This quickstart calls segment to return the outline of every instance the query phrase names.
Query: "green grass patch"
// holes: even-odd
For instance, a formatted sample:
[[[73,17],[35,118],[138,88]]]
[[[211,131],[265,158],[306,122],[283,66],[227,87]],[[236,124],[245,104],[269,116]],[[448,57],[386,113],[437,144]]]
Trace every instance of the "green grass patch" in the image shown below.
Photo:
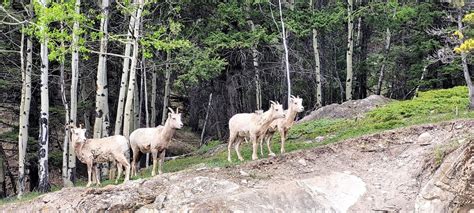
[[[36,191],[25,193],[19,200],[16,196],[14,197],[10,197],[2,199],[0,199],[0,206],[12,203],[17,203],[26,202],[35,198],[36,198],[43,194],[42,193]],[[51,186],[51,192],[57,191],[61,189],[61,187],[57,186]]]

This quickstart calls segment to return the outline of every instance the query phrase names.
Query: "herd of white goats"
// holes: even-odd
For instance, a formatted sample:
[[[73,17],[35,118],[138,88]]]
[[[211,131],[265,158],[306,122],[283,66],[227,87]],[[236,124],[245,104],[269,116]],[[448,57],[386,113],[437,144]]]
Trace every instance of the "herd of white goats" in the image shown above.
[[[80,161],[87,165],[88,175],[88,188],[92,183],[91,175],[95,174],[97,184],[100,184],[99,177],[96,167],[99,163],[115,162],[117,166],[118,172],[116,183],[121,176],[123,167],[125,167],[125,177],[124,182],[128,181],[130,176],[130,170],[135,177],[137,175],[137,171],[139,152],[144,153],[152,153],[153,163],[152,172],[152,176],[155,175],[157,160],[158,162],[158,173],[161,174],[166,151],[176,130],[182,128],[181,113],[170,108],[169,109],[168,117],[164,125],[160,125],[153,128],[141,128],[137,129],[130,134],[130,141],[125,137],[121,135],[116,135],[98,139],[85,139],[86,128],[71,126],[71,137],[75,150],[76,155]],[[293,124],[297,113],[303,111],[302,98],[291,96],[289,104],[288,110],[284,111],[281,104],[272,101],[269,110],[265,111],[257,111],[254,113],[242,113],[234,115],[229,121],[228,161],[231,162],[231,148],[234,143],[239,161],[244,160],[240,153],[239,145],[244,140],[249,138],[253,146],[252,160],[258,159],[257,152],[258,146],[257,141],[260,141],[260,148],[262,156],[263,154],[263,140],[267,144],[269,155],[274,156],[270,146],[270,140],[275,132],[279,131],[281,138],[281,153],[285,152],[285,142],[288,131]],[[133,154],[131,166],[127,159],[131,147]]]

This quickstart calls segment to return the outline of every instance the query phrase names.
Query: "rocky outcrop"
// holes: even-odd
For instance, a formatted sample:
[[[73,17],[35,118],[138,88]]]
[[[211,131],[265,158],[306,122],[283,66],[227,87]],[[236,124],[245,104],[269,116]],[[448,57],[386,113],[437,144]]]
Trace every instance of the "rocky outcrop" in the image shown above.
[[[470,212],[467,210],[474,210],[474,138],[469,138],[470,141],[461,146],[446,158],[429,181],[422,189],[416,199],[415,208],[416,212]]]
[[[391,101],[391,99],[378,95],[372,95],[364,99],[347,101],[341,104],[333,104],[325,106],[315,110],[297,122],[302,122],[320,119],[334,119],[343,118],[348,119],[360,117],[364,116],[364,114],[377,107],[383,106]]]

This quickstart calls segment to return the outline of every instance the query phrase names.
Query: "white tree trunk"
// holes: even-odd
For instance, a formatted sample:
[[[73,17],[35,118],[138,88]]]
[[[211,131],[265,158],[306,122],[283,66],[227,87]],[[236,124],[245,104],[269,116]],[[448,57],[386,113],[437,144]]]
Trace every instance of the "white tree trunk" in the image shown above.
[[[134,23],[135,19],[131,16],[129,22],[129,26],[127,29],[127,42],[125,46],[124,55],[127,57],[124,57],[123,67],[121,79],[120,90],[118,104],[117,114],[115,124],[115,135],[119,135],[121,132],[123,120],[123,117],[125,101],[127,88],[127,84],[130,67],[130,56],[132,43],[131,39],[134,26]]]
[[[208,104],[206,112],[205,120],[203,126],[203,128],[201,133],[200,144],[200,148],[203,145],[204,141],[204,136],[208,120],[208,118],[212,102],[212,93],[210,93],[209,98]]]
[[[467,55],[465,52],[461,52],[461,59],[464,77],[465,77],[466,84],[468,88],[469,96],[469,110],[474,110],[474,87],[469,71],[469,69],[467,61]],[[458,31],[462,34],[463,29],[462,18],[463,13],[461,9],[458,13],[457,19]],[[461,38],[461,42],[465,41]]]
[[[352,92],[353,70],[352,60],[353,54],[353,24],[354,26],[353,19],[353,0],[348,0],[347,12],[348,18],[348,33],[347,48],[346,61],[347,65],[346,84],[346,90],[345,88],[346,94],[345,93],[346,98],[346,101],[351,100],[352,100]]]
[[[312,32],[313,49],[314,53],[315,66],[316,84],[316,107],[318,107],[318,108],[322,106],[322,92],[321,73],[321,68],[320,57],[318,40],[317,35],[318,37],[318,33],[316,29],[313,29]]]
[[[153,67],[152,79],[152,83],[151,100],[151,120],[150,122],[151,126],[155,127],[156,125],[156,118],[157,114],[156,103],[157,80],[157,76],[156,71]]]
[[[147,80],[146,67],[146,61],[145,56],[146,55],[142,54],[142,77],[144,97],[145,111],[145,122],[146,128],[150,127],[149,119],[148,102]],[[146,162],[146,167],[147,169],[149,165],[150,153],[147,153],[146,155],[146,159],[145,164]]]
[[[79,69],[79,51],[78,42],[79,38],[78,36],[79,26],[79,22],[75,20],[73,27],[72,42],[71,71],[72,77],[71,81],[70,102],[71,102],[70,121],[69,122],[77,126],[77,107],[78,91]],[[67,176],[70,181],[75,182],[76,161],[76,157],[73,144],[71,144],[68,151],[68,167]],[[80,0],[76,0],[75,5],[75,13],[80,15]]]
[[[321,69],[320,56],[318,38],[318,32],[316,29],[312,29],[312,43],[314,55],[315,65],[316,86],[316,107],[318,108],[322,106],[322,94],[321,73]],[[313,1],[311,0],[310,1],[310,8],[314,11]]]
[[[107,80],[107,76],[106,61],[107,57],[105,53],[107,52],[108,28],[109,0],[102,0],[101,9],[103,13],[101,17],[100,32],[103,34],[100,40],[100,52],[97,71],[96,96],[96,111],[94,127],[94,138],[100,138],[106,135],[108,131],[103,131],[108,127],[103,125],[108,122],[108,97]]]
[[[260,78],[260,74],[258,56],[257,46],[255,45],[250,48],[251,50],[253,64],[253,68],[255,73],[255,80],[254,78],[255,84],[256,102],[256,106],[257,110],[261,110],[262,104],[261,83]],[[247,21],[250,26],[252,32],[255,31],[255,26],[253,21],[250,16],[251,10],[250,6],[247,6],[246,9],[248,14],[247,17],[248,21]]]
[[[286,33],[285,26],[283,18],[281,3],[281,0],[279,0],[279,8],[280,18],[282,30],[282,36],[283,44],[285,52],[285,63],[287,83],[287,91],[288,105],[290,104],[291,90],[290,69],[289,71],[289,60],[287,43],[286,38]],[[292,4],[290,4],[290,8],[292,9]]]
[[[65,131],[63,145],[63,152],[62,173],[63,185],[66,186],[72,186],[72,183],[69,178],[68,172],[69,164],[68,166],[69,160],[68,162],[69,152],[69,147],[70,143],[69,138],[69,129],[66,125],[64,128]],[[60,88],[62,101],[65,111],[65,124],[67,125],[70,121],[70,116],[69,106],[67,102],[65,86],[64,73],[64,61],[60,61]],[[64,48],[64,42],[61,42],[61,47]],[[62,25],[61,28],[62,30]]]
[[[29,118],[31,98],[31,83],[32,61],[32,42],[30,37],[26,37],[26,65],[24,59],[24,33],[22,33],[21,51],[22,71],[22,93],[20,110],[19,133],[19,147],[19,164],[18,187],[18,197],[21,197],[24,192],[25,188],[25,162],[26,152],[28,137],[28,132]]]
[[[139,29],[140,25],[140,21],[143,8],[143,0],[137,0],[138,7],[134,16],[134,20],[133,41],[133,49],[131,65],[130,70],[130,74],[129,78],[128,89],[126,97],[125,109],[124,114],[125,112],[124,124],[123,135],[128,138],[130,133],[130,125],[132,121],[132,110],[133,98],[135,90],[136,80],[136,73],[137,61],[139,53],[138,43],[140,34]]]
[[[385,69],[388,56],[390,48],[391,40],[391,33],[389,28],[387,28],[386,31],[386,37],[383,60],[382,63],[379,74],[379,77],[377,85],[376,94],[379,95],[381,94],[382,87]]]
[[[134,122],[133,123],[133,127],[131,128],[131,132],[133,132],[133,130],[140,128],[140,101],[138,87],[138,83],[135,83],[134,97],[133,104],[133,118]]]
[[[49,132],[49,100],[48,77],[48,53],[47,40],[46,36],[41,39],[41,47],[40,51],[41,65],[41,75],[40,79],[41,85],[41,101],[40,116],[39,139],[39,157],[38,155],[39,162],[39,166],[38,170],[39,174],[39,178],[38,191],[42,192],[46,192],[50,190],[49,178],[48,165],[48,154]],[[42,7],[46,7],[46,0],[41,0],[40,3]],[[43,28],[47,26],[40,26]]]
[[[163,100],[163,104],[162,117],[161,124],[164,125],[167,117],[169,101],[170,91],[170,78],[171,72],[170,63],[169,65],[171,58],[171,52],[169,51],[167,51],[167,57],[165,79],[165,88]]]

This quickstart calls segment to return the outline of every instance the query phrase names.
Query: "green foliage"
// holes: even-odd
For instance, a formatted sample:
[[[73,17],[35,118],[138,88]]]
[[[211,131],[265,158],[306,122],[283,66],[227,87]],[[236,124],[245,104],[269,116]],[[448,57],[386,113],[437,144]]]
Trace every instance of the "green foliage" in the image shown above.
[[[51,166],[53,168],[61,168],[63,161],[62,163],[63,154],[61,150],[54,150],[49,152],[48,153],[48,158],[49,166]]]
[[[202,49],[195,47],[189,47],[191,48],[182,49],[178,54],[176,59],[180,68],[179,70],[184,70],[184,72],[179,75],[174,84],[179,88],[183,88],[187,86],[194,86],[202,82],[210,79],[216,76],[221,73],[221,72],[227,64],[225,60],[217,56],[213,53],[211,49]]]
[[[38,2],[34,0],[34,7],[35,19],[24,30],[27,34],[35,37],[42,41],[47,41],[48,51],[48,59],[52,61],[65,61],[65,55],[71,51],[70,44],[72,40],[73,30],[73,23],[77,21],[82,25],[92,24],[91,20],[86,19],[84,15],[76,13],[74,9],[74,1],[69,1],[58,3],[56,2],[52,2],[45,7]],[[84,47],[85,41],[82,37],[78,42],[80,52],[85,52],[86,50]],[[83,28],[73,32],[79,36],[85,33]]]
[[[243,5],[240,5],[235,2],[229,3],[220,3],[217,8],[216,14],[207,27],[212,29],[204,40],[204,44],[216,49],[230,49],[249,48],[257,45],[261,43],[278,43],[278,33],[271,33],[263,26],[256,24],[254,30],[251,30],[249,23],[247,21],[248,18],[252,18],[248,12],[243,9]]]
[[[154,50],[161,51],[165,51],[165,52],[174,50],[182,48],[187,48],[191,47],[191,43],[185,39],[176,39],[177,35],[181,32],[182,24],[171,19],[169,19],[167,25],[153,26],[148,26],[151,33],[147,33],[140,41],[140,44],[143,46],[144,50],[143,50],[146,58],[150,58],[153,56],[152,53]]]
[[[288,29],[289,30],[295,33],[299,36],[306,36],[311,33],[312,29],[317,29],[320,33],[324,33],[332,30],[338,26],[344,23],[346,16],[346,8],[342,3],[338,2],[337,4],[331,5],[317,10],[305,9],[294,10],[289,12],[288,17],[285,17],[285,19]]]

